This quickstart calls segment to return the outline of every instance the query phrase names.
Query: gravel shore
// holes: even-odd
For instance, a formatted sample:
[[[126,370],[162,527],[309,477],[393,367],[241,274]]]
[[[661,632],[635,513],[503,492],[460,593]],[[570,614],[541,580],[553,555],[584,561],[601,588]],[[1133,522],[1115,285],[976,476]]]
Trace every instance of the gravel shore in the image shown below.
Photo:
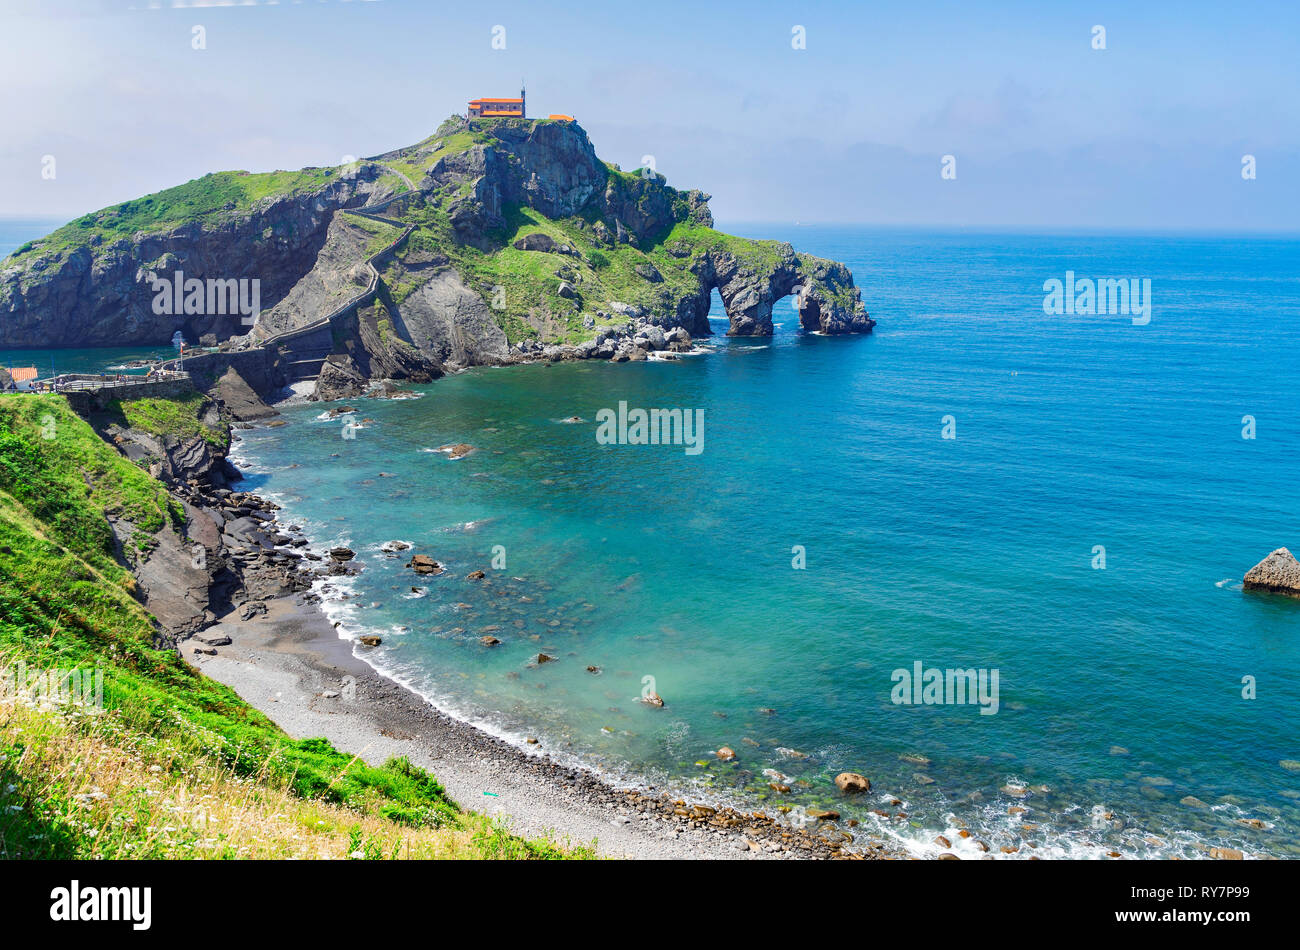
[[[379,674],[353,654],[353,644],[340,638],[319,610],[298,595],[270,600],[265,613],[243,621],[232,615],[204,632],[206,636],[230,636],[231,643],[210,656],[185,650],[188,660],[205,674],[228,685],[296,738],[324,736],[337,747],[376,765],[398,754],[431,771],[460,805],[479,812],[506,817],[514,832],[531,837],[546,836],[560,843],[594,844],[601,856],[648,859],[862,858],[891,856],[875,841],[849,842],[850,832],[827,825],[805,831],[789,828],[765,816],[675,800],[652,789],[615,789],[594,774],[552,762],[544,753],[530,754],[442,713],[416,694]]]

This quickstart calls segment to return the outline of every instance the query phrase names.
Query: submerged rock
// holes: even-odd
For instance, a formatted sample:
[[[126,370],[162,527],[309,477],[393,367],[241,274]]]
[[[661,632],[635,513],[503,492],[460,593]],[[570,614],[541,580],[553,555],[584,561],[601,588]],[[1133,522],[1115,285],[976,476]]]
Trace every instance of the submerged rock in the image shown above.
[[[1247,572],[1243,579],[1244,589],[1257,590],[1300,597],[1300,563],[1286,547],[1276,549]]]

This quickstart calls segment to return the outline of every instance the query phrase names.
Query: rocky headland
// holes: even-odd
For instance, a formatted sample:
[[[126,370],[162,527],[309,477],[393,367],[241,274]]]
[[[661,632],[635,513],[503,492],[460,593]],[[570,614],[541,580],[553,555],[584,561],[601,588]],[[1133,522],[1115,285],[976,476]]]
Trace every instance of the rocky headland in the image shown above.
[[[85,216],[19,249],[0,264],[0,347],[166,344],[176,332],[215,351],[189,357],[185,365],[203,390],[221,395],[241,419],[266,415],[264,404],[290,383],[307,383],[317,399],[350,398],[378,378],[427,382],[452,369],[527,360],[672,358],[712,332],[707,313],[716,290],[728,315],[730,335],[771,335],[773,304],[792,294],[803,330],[831,335],[870,332],[874,324],[845,265],[796,251],[787,243],[733,237],[714,229],[706,193],[676,190],[650,168],[627,172],[600,159],[582,127],[570,121],[452,118],[423,142],[344,166],[269,173],[223,172]],[[157,288],[176,281],[204,289],[178,306],[160,305]],[[257,280],[258,313],[240,313],[236,291]]]

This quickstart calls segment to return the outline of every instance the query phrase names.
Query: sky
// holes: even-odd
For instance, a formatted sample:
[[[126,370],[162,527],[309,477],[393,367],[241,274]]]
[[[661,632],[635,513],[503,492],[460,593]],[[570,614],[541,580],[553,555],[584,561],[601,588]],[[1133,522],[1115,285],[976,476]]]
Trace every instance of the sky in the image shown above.
[[[719,223],[755,221],[975,228],[1296,231],[1300,222],[1300,3],[1274,2],[861,2],[452,2],[445,0],[160,0],[0,0],[0,216],[69,218],[216,171],[332,165],[419,141],[473,97],[515,95],[526,80],[530,115],[575,114],[604,159],[635,169],[648,155],[673,186],[705,190]],[[1246,155],[1254,156],[1255,178],[1242,178]]]

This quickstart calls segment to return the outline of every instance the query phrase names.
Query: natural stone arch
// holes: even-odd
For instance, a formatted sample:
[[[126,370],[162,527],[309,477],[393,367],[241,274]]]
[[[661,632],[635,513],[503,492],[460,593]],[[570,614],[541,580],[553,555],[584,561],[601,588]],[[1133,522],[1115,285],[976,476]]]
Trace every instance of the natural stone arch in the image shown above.
[[[701,281],[701,290],[694,307],[696,316],[694,331],[708,332],[707,316],[712,289],[717,289],[729,321],[728,336],[769,336],[773,334],[772,315],[774,304],[794,294],[801,327],[805,330],[833,334],[869,332],[874,323],[861,305],[860,292],[854,285],[851,273],[842,264],[809,255],[796,254],[789,244],[778,244],[773,253],[738,255],[725,248],[713,248],[698,261],[696,272]]]

